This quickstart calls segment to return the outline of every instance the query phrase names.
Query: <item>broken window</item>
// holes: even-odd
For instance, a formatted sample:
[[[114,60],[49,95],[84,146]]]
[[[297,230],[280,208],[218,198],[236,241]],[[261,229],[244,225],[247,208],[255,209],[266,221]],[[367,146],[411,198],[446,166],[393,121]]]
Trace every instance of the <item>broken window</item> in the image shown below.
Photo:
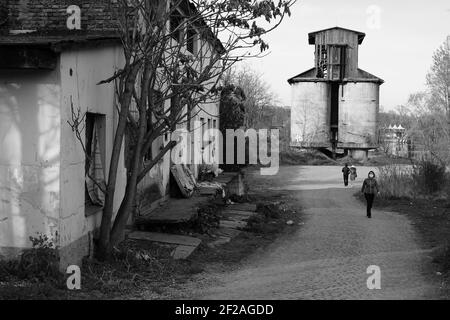
[[[152,130],[153,124],[157,122],[157,120],[153,113],[162,114],[164,111],[164,103],[163,96],[161,92],[156,90],[152,90],[151,99],[153,101],[149,101],[149,109],[153,110],[148,110],[147,114],[147,130]],[[144,157],[144,161],[150,161],[154,159],[158,155],[164,144],[163,138],[162,136],[155,139],[152,144],[148,151]]]
[[[194,28],[193,27],[189,27],[187,31],[187,49],[190,53],[195,54],[196,54],[197,48],[197,34]]]
[[[183,39],[184,35],[183,28],[183,17],[181,13],[176,9],[174,10],[172,9],[173,11],[170,17],[170,30],[172,38],[177,41],[181,43]]]
[[[101,207],[104,205],[104,194],[101,189],[105,187],[105,173],[104,169],[105,157],[105,116],[101,114],[90,113],[88,112],[85,119],[86,124],[85,131],[85,147],[86,151],[85,168],[85,206],[90,207],[94,206]]]
[[[205,119],[201,117],[200,119],[201,127],[201,132],[202,150],[204,149],[205,145],[204,136],[205,138],[206,127],[206,123]]]
[[[317,45],[317,51],[316,53],[318,58],[317,61],[317,77],[320,78],[327,78],[328,74],[328,56],[327,47],[324,45]]]
[[[316,49],[317,61],[317,77],[332,80],[340,80],[345,78],[346,52],[346,45],[317,45]]]
[[[330,75],[330,80],[341,80],[345,78],[346,47],[342,45],[331,45],[330,48],[330,63],[329,67]]]

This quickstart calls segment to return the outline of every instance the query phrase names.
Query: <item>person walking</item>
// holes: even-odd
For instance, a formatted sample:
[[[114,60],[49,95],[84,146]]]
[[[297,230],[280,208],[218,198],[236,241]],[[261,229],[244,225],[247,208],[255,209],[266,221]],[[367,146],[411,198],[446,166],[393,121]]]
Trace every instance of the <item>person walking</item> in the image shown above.
[[[373,204],[375,196],[375,195],[379,193],[379,190],[377,181],[375,178],[375,173],[372,171],[370,171],[367,178],[364,180],[361,191],[365,196],[367,204],[367,217],[371,219],[371,211]]]
[[[353,186],[355,181],[357,177],[357,170],[355,166],[353,164],[350,168],[350,183],[352,188]]]
[[[342,170],[344,183],[344,186],[348,186],[348,180],[350,172],[350,168],[349,168],[347,163],[346,163]]]

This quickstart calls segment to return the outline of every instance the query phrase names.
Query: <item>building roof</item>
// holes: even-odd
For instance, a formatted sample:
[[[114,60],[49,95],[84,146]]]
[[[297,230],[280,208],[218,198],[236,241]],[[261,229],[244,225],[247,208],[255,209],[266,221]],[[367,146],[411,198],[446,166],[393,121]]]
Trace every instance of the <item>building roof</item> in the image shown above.
[[[330,80],[323,78],[318,78],[316,68],[312,68],[308,70],[293,77],[287,80],[289,84],[300,82],[326,82]],[[363,70],[358,68],[358,73],[356,77],[348,78],[344,78],[343,82],[375,82],[380,84],[384,83],[384,80],[378,77]]]
[[[337,27],[328,28],[312,32],[308,34],[308,40],[309,44],[315,44],[315,36],[317,33],[321,33],[327,31],[336,29],[356,33],[358,36],[358,43],[361,44],[362,44],[366,34],[362,32],[344,28],[335,26]]]
[[[22,3],[18,0],[12,0],[8,2],[0,4],[0,45],[37,45],[42,46],[71,43],[83,43],[87,44],[102,43],[106,41],[115,41],[120,39],[117,29],[118,12],[119,8],[117,1],[109,1],[87,0],[75,2],[82,10],[82,30],[75,31],[67,29],[66,23],[68,16],[67,12],[68,2],[64,1],[56,2],[52,0],[26,1]],[[203,37],[220,53],[224,53],[225,49],[220,41],[207,26],[202,19],[198,19],[198,23],[204,27]],[[187,0],[183,0],[180,4],[180,8],[193,15],[198,14],[194,4]],[[11,34],[11,30],[18,33]]]
[[[120,38],[116,33],[112,32],[105,33],[105,32],[100,33],[96,32],[80,32],[75,31],[63,33],[44,33],[35,31],[37,32],[33,32],[18,34],[12,34],[0,36],[0,46],[28,46],[51,47],[55,49],[59,46],[61,47],[65,45],[74,44],[94,44],[111,42],[120,43]]]

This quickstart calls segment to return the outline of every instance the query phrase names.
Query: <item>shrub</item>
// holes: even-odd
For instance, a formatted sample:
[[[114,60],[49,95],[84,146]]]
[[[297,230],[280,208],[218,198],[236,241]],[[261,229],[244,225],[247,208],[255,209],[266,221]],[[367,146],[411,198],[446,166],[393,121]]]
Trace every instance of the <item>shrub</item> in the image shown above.
[[[422,196],[431,196],[443,190],[447,187],[449,180],[446,173],[446,168],[429,160],[423,160],[411,166],[399,165],[389,165],[379,167],[378,183],[379,183],[381,197],[388,199],[415,198]]]
[[[412,175],[412,166],[391,165],[385,166],[379,167],[379,173],[377,179],[379,185],[380,193],[381,198],[390,199],[410,198],[415,197],[415,193],[414,182]]]
[[[445,166],[438,164],[434,163],[429,160],[422,160],[414,166],[413,174],[412,175],[416,186],[418,191],[422,194],[427,195],[431,195],[441,191],[446,184],[447,179],[446,174],[446,170]]]
[[[9,272],[14,275],[22,279],[45,281],[49,281],[58,284],[61,282],[63,276],[59,271],[59,255],[57,249],[51,240],[45,235],[39,234],[38,237],[29,237],[33,247],[24,251],[21,255],[19,261],[10,264]]]

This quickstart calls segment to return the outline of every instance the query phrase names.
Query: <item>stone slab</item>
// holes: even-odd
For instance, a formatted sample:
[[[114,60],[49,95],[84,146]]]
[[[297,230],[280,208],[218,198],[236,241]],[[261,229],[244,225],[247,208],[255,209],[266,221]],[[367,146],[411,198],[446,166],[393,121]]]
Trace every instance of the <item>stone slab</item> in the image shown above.
[[[224,227],[220,227],[217,232],[218,235],[220,236],[233,238],[237,236],[241,233],[241,231],[236,229]]]
[[[235,229],[244,228],[247,224],[246,222],[242,221],[234,221],[224,220],[220,220],[220,227],[225,227]]]
[[[181,245],[197,247],[201,242],[201,240],[197,238],[187,236],[170,234],[162,233],[150,232],[140,231],[136,231],[129,234],[128,237],[135,240],[142,240],[156,242]]]
[[[158,224],[166,224],[187,222],[196,218],[198,213],[198,208],[208,202],[208,198],[198,196],[194,196],[187,199],[180,199],[172,198],[164,204],[164,205],[150,211],[141,211],[141,216],[136,218],[136,225],[142,225],[155,223]]]
[[[173,259],[177,260],[182,259],[186,259],[194,252],[197,247],[198,246],[180,245],[175,248],[175,249],[172,253],[172,255]]]

